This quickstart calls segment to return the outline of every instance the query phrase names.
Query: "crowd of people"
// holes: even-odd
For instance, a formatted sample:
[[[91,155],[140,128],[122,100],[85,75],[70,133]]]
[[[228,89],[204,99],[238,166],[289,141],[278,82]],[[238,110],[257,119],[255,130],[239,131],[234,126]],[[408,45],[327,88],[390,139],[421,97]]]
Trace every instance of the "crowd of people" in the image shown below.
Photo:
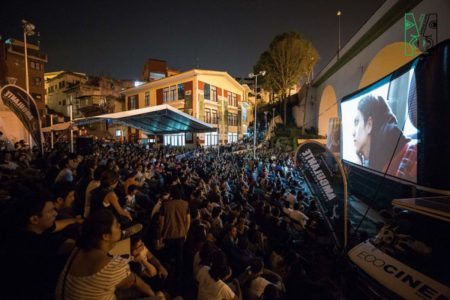
[[[68,153],[64,144],[48,149],[44,158],[24,148],[2,152],[0,159],[0,197],[1,213],[0,236],[4,275],[1,294],[10,295],[4,299],[139,299],[265,299],[336,299],[341,291],[334,280],[330,280],[338,271],[330,258],[332,245],[324,221],[294,164],[293,154],[265,148],[258,149],[256,160],[251,152],[200,148],[192,149],[170,147],[149,149],[144,145],[128,143],[97,143],[90,155]],[[117,242],[129,239],[129,254],[111,255]]]

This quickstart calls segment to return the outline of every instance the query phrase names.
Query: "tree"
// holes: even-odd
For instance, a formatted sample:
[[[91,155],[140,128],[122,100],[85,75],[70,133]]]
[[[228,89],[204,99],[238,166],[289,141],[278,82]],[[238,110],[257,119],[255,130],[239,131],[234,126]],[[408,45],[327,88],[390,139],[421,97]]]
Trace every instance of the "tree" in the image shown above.
[[[267,70],[266,76],[261,78],[261,86],[266,89],[281,95],[280,100],[283,105],[283,121],[286,126],[286,99],[290,94],[290,88],[301,81],[307,79],[319,57],[318,53],[310,41],[305,40],[299,33],[293,32],[288,32],[276,36],[269,46],[269,49],[262,53],[257,63],[254,68],[255,73],[261,70]]]

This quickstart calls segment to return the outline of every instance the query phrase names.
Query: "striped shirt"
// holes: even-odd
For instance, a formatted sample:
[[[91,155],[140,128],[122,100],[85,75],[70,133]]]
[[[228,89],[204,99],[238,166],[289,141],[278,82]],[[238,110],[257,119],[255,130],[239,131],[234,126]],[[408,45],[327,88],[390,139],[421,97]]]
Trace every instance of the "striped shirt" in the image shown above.
[[[84,300],[116,300],[115,292],[116,286],[124,279],[130,275],[129,259],[125,259],[119,256],[114,256],[108,264],[104,266],[101,270],[94,274],[86,276],[75,276],[68,273],[64,284],[63,282],[68,267],[67,263],[59,278],[56,290],[56,300],[62,299],[62,289],[64,285],[64,299],[69,300],[83,299]],[[72,257],[76,251],[74,251],[68,261],[72,261]]]

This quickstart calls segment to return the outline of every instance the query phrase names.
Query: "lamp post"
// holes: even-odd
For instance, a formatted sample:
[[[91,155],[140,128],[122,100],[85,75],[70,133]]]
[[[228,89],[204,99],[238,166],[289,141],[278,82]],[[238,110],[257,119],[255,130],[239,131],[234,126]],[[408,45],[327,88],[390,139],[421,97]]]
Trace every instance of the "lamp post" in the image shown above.
[[[256,125],[257,121],[257,95],[258,97],[257,84],[258,76],[265,76],[266,72],[264,69],[263,71],[259,71],[257,74],[251,73],[249,74],[249,78],[255,78],[255,92],[254,115],[254,132],[253,151],[253,157],[255,160],[256,156],[256,149],[257,129]]]
[[[339,61],[340,57],[341,42],[341,38],[340,23],[340,18],[342,14],[340,10],[337,11],[338,23],[338,47],[337,58]]]
[[[29,85],[28,66],[27,43],[27,36],[31,36],[35,34],[34,30],[35,26],[31,23],[25,20],[22,20],[22,25],[24,33],[24,49],[25,69],[25,81],[26,91],[28,95],[29,93]],[[29,133],[28,138],[28,142],[31,150],[32,146],[31,144],[32,142],[31,133]],[[28,109],[30,109],[30,104],[28,99]]]
[[[275,107],[273,107],[272,110],[272,125],[273,123],[272,127],[274,127],[275,117]]]
[[[268,111],[264,111],[265,121],[265,129],[267,132],[268,126],[267,114],[270,113]]]

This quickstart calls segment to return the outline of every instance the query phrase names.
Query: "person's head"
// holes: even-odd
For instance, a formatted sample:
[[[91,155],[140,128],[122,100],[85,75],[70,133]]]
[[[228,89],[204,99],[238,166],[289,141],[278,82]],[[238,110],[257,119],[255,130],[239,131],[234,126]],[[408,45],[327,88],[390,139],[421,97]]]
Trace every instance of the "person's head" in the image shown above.
[[[214,207],[212,210],[212,211],[211,215],[213,219],[215,219],[219,217],[222,211],[220,207]]]
[[[229,224],[227,228],[227,232],[230,237],[234,239],[237,238],[238,231],[236,226]]]
[[[131,185],[127,187],[129,188],[128,189],[127,191],[129,195],[133,196],[137,194],[138,190],[138,186],[136,185]]]
[[[262,259],[257,257],[252,259],[251,259],[249,263],[249,271],[253,274],[262,274],[264,267],[264,263]]]
[[[231,268],[228,265],[226,256],[224,252],[220,251],[216,251],[212,256],[211,265],[209,272],[210,276],[216,281],[221,280],[226,281],[232,274]]]
[[[99,248],[103,245],[110,247],[116,242],[120,239],[121,235],[120,224],[114,216],[111,210],[105,209],[101,209],[91,213],[82,225],[81,236],[78,242],[78,246],[82,249],[86,251],[94,249]]]
[[[105,167],[103,166],[97,166],[94,171],[93,175],[93,179],[97,181],[100,181],[103,173],[105,172]]]
[[[109,169],[103,173],[101,179],[101,185],[105,187],[115,187],[117,184],[119,180],[119,177],[117,173]]]
[[[17,198],[17,203],[18,207],[17,212],[17,221],[20,229],[23,229],[40,234],[53,226],[57,215],[52,199],[55,197],[51,193],[44,189],[40,189],[39,191],[33,191],[29,190],[25,187],[21,188],[21,193]]]
[[[54,193],[55,197],[54,200],[54,204],[56,209],[59,210],[63,208],[71,208],[75,199],[75,187],[71,184],[66,182],[63,182],[55,184],[54,189]]]
[[[358,104],[357,111],[354,121],[353,139],[356,153],[362,160],[368,160],[369,166],[381,170],[385,163],[392,154],[393,149],[386,149],[386,147],[392,147],[396,145],[399,138],[398,149],[402,148],[405,139],[397,125],[397,121],[386,101],[381,96],[377,97],[369,95],[360,100]]]
[[[174,199],[183,199],[183,193],[180,185],[172,185],[170,188],[170,194],[173,200]]]

